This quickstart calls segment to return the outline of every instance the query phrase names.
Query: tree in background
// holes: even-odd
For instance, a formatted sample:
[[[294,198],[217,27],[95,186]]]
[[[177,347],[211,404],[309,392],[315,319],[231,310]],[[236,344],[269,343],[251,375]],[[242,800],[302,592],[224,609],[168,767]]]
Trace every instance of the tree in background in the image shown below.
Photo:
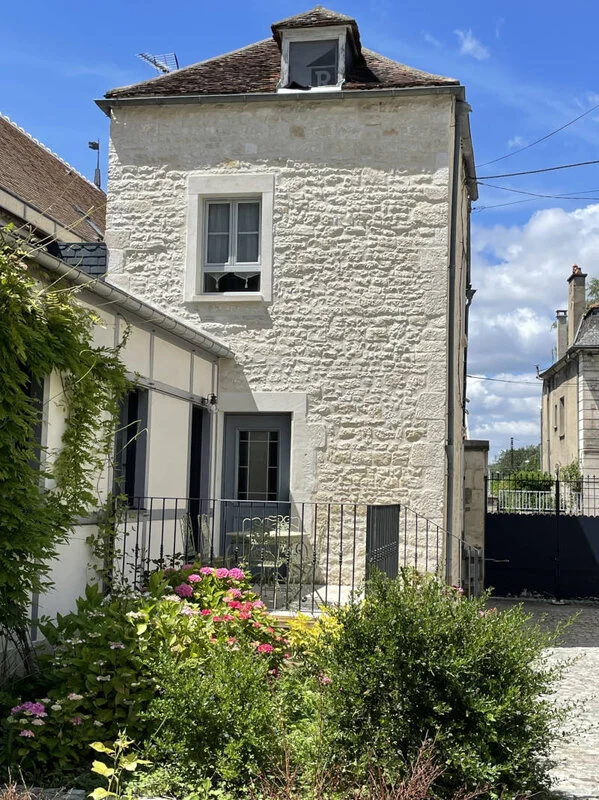
[[[507,448],[501,451],[494,463],[489,465],[489,471],[492,473],[496,472],[508,474],[515,472],[536,472],[540,470],[540,444],[514,448]]]
[[[587,309],[592,305],[599,304],[599,278],[591,278],[588,283],[587,288]]]

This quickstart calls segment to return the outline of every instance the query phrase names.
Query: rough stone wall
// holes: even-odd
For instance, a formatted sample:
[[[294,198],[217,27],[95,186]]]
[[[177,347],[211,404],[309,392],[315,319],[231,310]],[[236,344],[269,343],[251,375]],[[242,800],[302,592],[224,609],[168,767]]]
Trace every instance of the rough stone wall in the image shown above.
[[[404,502],[438,523],[443,519],[446,419],[447,321],[450,128],[453,102],[447,95],[401,98],[174,106],[116,109],[112,122],[108,210],[109,278],[113,282],[222,339],[236,354],[236,360],[221,364],[220,392],[305,392],[307,396],[307,447],[310,467],[303,483],[311,496],[296,499]],[[185,303],[184,296],[186,245],[187,179],[195,172],[275,172],[273,303]]]

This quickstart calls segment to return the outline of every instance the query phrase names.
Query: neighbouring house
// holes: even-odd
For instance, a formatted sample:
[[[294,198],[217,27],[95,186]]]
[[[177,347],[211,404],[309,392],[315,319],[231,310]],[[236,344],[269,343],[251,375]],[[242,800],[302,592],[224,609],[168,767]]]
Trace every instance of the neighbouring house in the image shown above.
[[[555,362],[540,374],[543,381],[543,389],[541,411],[541,432],[542,466],[544,471],[553,473],[574,461],[578,462],[583,476],[599,475],[599,307],[593,305],[587,309],[585,282],[587,275],[575,264],[568,279],[569,293],[567,310],[556,310],[557,345]]]
[[[116,474],[121,477],[117,491],[129,497],[195,495],[209,492],[208,454],[204,452],[190,458],[191,445],[210,427],[211,409],[210,399],[215,394],[218,362],[231,356],[229,349],[209,335],[188,326],[103,279],[106,266],[106,247],[103,240],[106,196],[102,191],[7,118],[0,115],[0,227],[12,222],[12,236],[20,238],[22,246],[31,250],[30,260],[41,283],[62,281],[64,286],[78,286],[78,302],[94,311],[102,321],[94,327],[94,343],[112,347],[120,342],[126,328],[130,334],[121,354],[135,386],[123,404],[114,460],[98,480],[98,499],[102,502],[113,488]],[[34,600],[34,616],[69,612],[94,571],[86,538],[96,530],[96,519],[80,520],[67,547],[62,547],[52,573],[53,590]],[[38,437],[48,459],[60,448],[64,420],[60,374],[49,374],[39,398],[42,411]],[[159,539],[153,543],[152,555],[157,555]]]
[[[107,280],[224,343],[235,356],[221,361],[210,450],[213,496],[241,502],[278,503],[345,501],[376,504],[405,503],[448,531],[445,543],[450,566],[459,555],[457,542],[464,529],[464,418],[466,338],[470,283],[470,203],[477,195],[468,106],[460,81],[411,68],[363,47],[356,20],[320,6],[274,24],[268,39],[146,81],[109,91],[97,104],[111,118],[111,132],[106,239],[110,253]],[[174,492],[184,494],[188,486],[182,473]]]

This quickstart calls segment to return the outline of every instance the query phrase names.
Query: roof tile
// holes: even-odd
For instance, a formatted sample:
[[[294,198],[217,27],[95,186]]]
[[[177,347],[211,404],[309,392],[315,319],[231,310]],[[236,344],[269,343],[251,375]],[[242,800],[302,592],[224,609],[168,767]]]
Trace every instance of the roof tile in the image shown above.
[[[82,218],[83,214],[77,208],[89,213],[90,218],[101,231],[105,230],[106,195],[68,164],[6,117],[0,114],[0,187],[21,199],[39,211],[75,233],[85,240],[94,241],[98,239],[98,233]]]

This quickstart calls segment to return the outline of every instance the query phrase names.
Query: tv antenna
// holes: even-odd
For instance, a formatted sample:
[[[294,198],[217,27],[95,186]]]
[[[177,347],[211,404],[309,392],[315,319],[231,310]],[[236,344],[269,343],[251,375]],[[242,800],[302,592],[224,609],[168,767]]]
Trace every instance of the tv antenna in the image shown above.
[[[143,52],[136,55],[141,59],[155,68],[160,74],[166,74],[175,71],[179,69],[179,65],[177,57],[175,53],[169,53],[161,55],[154,55]]]

